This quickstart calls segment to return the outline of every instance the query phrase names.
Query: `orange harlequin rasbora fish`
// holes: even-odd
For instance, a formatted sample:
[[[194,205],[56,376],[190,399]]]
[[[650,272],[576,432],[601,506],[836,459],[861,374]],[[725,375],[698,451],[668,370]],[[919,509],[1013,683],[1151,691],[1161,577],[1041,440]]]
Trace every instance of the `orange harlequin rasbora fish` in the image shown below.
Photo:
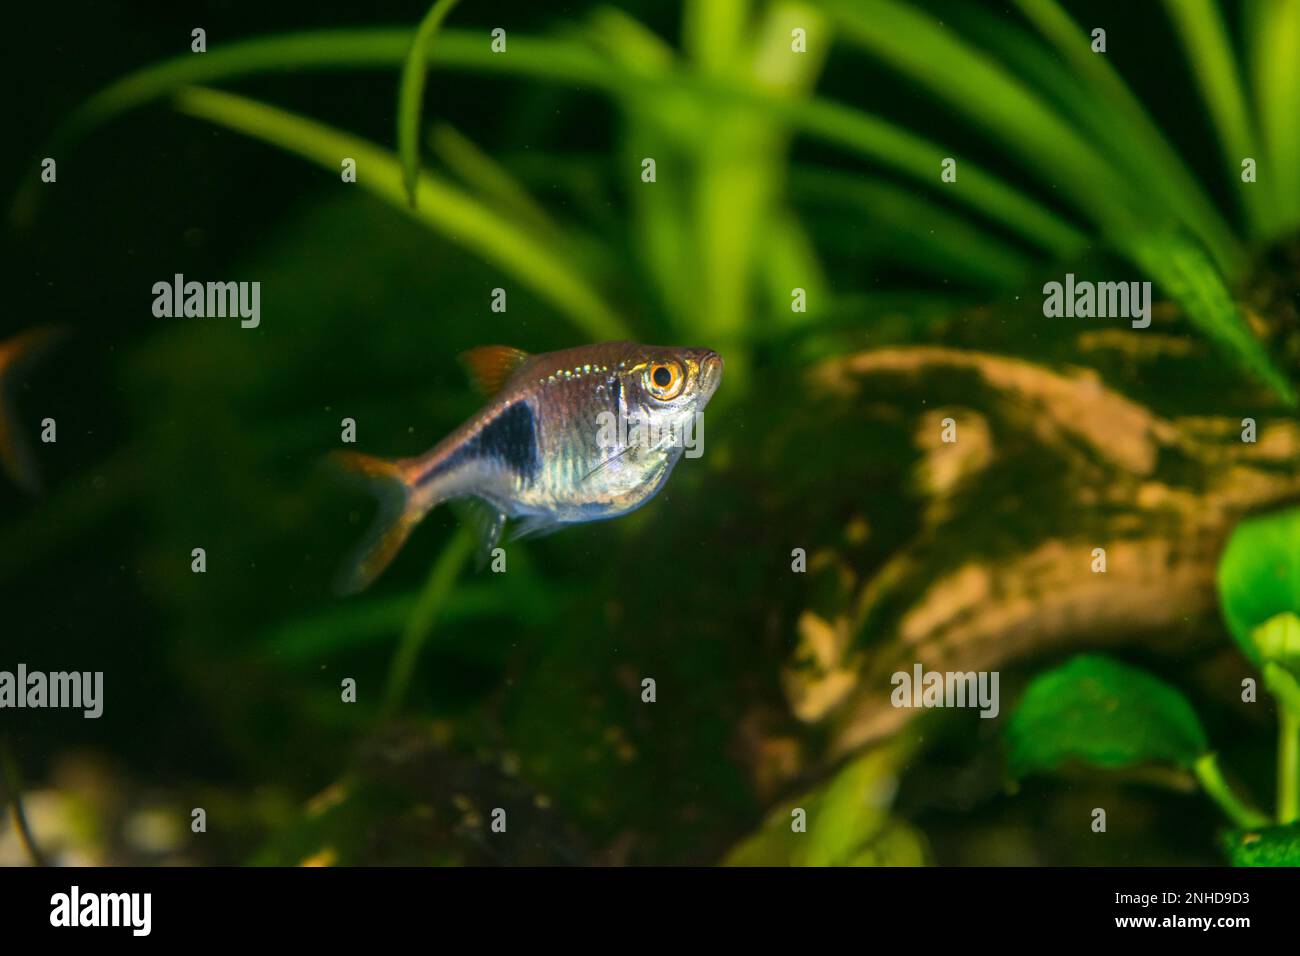
[[[488,507],[481,543],[483,554],[494,548],[508,519],[521,519],[514,537],[545,533],[568,525],[616,517],[644,505],[660,490],[699,428],[700,414],[721,382],[723,359],[709,349],[647,346],[629,342],[609,342],[536,355],[501,346],[479,347],[462,358],[491,401],[469,420],[423,455],[391,461],[355,453],[336,453],[335,460],[370,483],[382,506],[373,531],[338,587],[347,594],[370,584],[393,559],[414,527],[439,503],[474,498]]]

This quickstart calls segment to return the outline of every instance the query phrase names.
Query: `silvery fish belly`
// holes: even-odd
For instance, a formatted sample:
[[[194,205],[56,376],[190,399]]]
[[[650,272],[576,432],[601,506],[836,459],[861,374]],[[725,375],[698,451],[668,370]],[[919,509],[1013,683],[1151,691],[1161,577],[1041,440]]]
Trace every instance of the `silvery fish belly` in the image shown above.
[[[658,493],[682,455],[700,447],[703,410],[721,382],[722,358],[708,349],[646,346],[628,342],[612,342],[535,355],[498,345],[476,349],[462,357],[472,376],[491,401],[481,411],[423,456],[391,461],[353,453],[336,455],[345,467],[368,480],[381,502],[376,526],[340,585],[345,593],[362,589],[377,577],[397,553],[413,528],[430,510],[443,502],[473,500],[483,515],[482,550],[494,548],[508,519],[519,519],[513,536],[547,533],[565,525],[614,517],[634,510]]]

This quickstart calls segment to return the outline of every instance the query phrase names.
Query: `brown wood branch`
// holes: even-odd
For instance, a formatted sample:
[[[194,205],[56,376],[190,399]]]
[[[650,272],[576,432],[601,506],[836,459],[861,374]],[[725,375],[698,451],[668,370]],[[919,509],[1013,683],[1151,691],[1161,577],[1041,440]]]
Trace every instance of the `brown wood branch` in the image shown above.
[[[807,615],[801,622],[800,668],[787,672],[785,685],[796,715],[828,726],[832,760],[897,731],[916,711],[890,706],[890,676],[919,662],[928,670],[991,670],[1047,652],[1141,640],[1154,646],[1187,639],[1196,629],[1187,622],[1217,615],[1215,567],[1228,533],[1242,515],[1300,500],[1300,426],[1292,419],[1260,422],[1257,443],[1242,442],[1240,420],[1209,416],[1167,420],[1109,388],[1089,369],[1053,371],[1024,360],[945,348],[891,348],[837,359],[818,367],[813,382],[828,393],[853,396],[867,377],[896,376],[912,379],[959,370],[974,375],[987,392],[968,409],[951,412],[961,429],[955,445],[941,442],[933,408],[919,419],[917,489],[931,498],[920,533],[861,588],[857,606],[834,622]],[[1062,465],[1051,486],[1059,506],[1047,519],[1050,527],[1008,553],[986,554],[966,530],[986,481],[1000,493],[1014,492],[1016,469],[995,473],[1003,444],[1023,449],[1028,443]],[[1106,573],[1093,572],[1094,548],[1105,549]]]

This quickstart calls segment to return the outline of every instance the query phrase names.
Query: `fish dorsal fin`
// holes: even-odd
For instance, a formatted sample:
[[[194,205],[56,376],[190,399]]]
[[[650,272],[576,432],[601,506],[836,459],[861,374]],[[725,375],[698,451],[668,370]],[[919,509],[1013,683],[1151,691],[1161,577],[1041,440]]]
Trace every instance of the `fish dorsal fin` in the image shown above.
[[[473,384],[487,397],[493,397],[511,376],[530,356],[527,352],[506,346],[484,346],[469,350],[460,356],[462,363],[467,370]]]

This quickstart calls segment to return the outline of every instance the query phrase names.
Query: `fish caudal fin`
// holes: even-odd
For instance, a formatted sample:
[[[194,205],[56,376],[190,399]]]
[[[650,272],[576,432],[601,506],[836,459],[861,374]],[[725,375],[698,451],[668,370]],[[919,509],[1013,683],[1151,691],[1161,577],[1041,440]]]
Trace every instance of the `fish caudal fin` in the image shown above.
[[[412,487],[400,463],[354,452],[335,452],[330,457],[331,462],[345,475],[370,491],[378,501],[379,508],[370,530],[351,559],[342,569],[335,582],[335,592],[346,595],[358,592],[369,586],[390,564],[414,528],[428,511],[428,507],[420,505],[412,494]]]

